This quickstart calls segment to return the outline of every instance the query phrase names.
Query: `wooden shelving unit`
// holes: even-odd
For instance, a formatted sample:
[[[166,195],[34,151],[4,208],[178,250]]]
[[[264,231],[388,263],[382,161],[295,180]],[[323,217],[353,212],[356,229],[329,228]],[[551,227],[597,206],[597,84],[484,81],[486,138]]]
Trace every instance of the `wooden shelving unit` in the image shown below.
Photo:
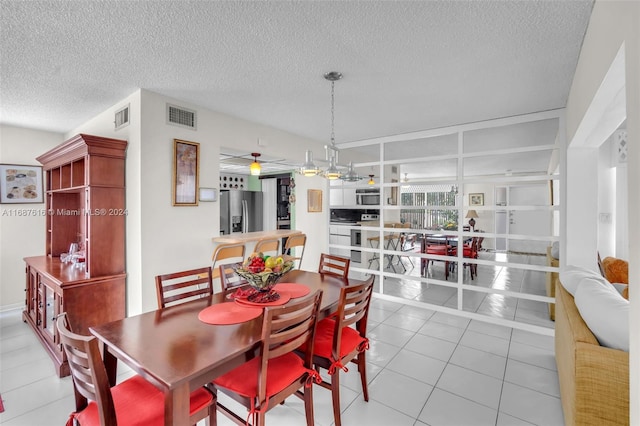
[[[37,158],[44,168],[46,184],[47,229],[45,255],[26,258],[26,298],[23,319],[32,327],[50,355],[61,377],[69,374],[69,369],[54,326],[56,315],[66,311],[72,328],[77,333],[88,333],[88,327],[123,318],[125,314],[125,222],[127,213],[125,203],[125,163],[127,141],[80,134]],[[60,254],[68,251],[71,242],[80,243],[85,252],[85,267],[81,269],[60,261]]]

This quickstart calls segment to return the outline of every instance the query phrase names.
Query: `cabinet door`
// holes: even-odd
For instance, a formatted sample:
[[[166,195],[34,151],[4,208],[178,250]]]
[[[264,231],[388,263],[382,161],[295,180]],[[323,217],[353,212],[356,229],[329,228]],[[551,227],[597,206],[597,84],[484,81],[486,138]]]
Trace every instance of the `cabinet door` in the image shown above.
[[[38,316],[38,276],[37,271],[30,267],[27,267],[26,280],[26,296],[25,298],[26,310],[29,316],[30,316],[34,323],[37,322]]]
[[[357,204],[356,199],[356,189],[354,188],[344,188],[344,200],[343,204],[347,206],[354,206]]]
[[[42,277],[40,277],[40,286],[39,297],[40,295],[39,308],[40,320],[39,325],[42,331],[42,335],[46,337],[51,343],[53,345],[57,344],[57,331],[55,325],[55,319],[58,313],[61,303],[59,295],[57,294],[54,286]]]
[[[329,192],[329,196],[330,206],[340,206],[344,205],[344,199],[343,192],[342,188],[334,187],[330,187]]]

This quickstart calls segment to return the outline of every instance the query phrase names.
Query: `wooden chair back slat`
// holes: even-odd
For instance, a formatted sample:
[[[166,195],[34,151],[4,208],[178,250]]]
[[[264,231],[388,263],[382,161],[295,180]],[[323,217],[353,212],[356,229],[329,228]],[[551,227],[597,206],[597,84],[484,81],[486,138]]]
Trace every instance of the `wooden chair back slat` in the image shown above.
[[[173,304],[185,302],[196,298],[209,296],[213,294],[213,289],[212,270],[211,266],[155,276],[157,299],[159,309]]]
[[[236,273],[234,268],[242,267],[242,263],[238,262],[239,263],[233,263],[221,265],[219,267],[219,273],[222,291],[225,292],[238,289],[237,288],[246,286],[250,284],[246,279],[240,276]]]
[[[260,252],[264,254],[268,253],[272,255],[279,255],[280,239],[278,238],[264,238],[257,241],[253,251],[256,253],[260,253]]]
[[[284,253],[289,255],[289,250],[295,249],[295,256],[292,256],[292,260],[298,261],[298,268],[300,267],[304,253],[307,238],[306,234],[294,234],[287,238],[285,245]]]
[[[80,412],[88,406],[88,400],[96,401],[98,408],[101,425],[116,425],[116,414],[107,374],[101,356],[97,338],[93,336],[85,336],[76,334],[71,331],[66,313],[62,313],[57,317],[56,324],[63,349],[66,352],[70,370],[73,381],[76,405],[76,412]]]
[[[320,273],[338,276],[344,278],[348,277],[350,263],[350,259],[345,257],[324,253],[322,253],[319,264],[318,272]]]

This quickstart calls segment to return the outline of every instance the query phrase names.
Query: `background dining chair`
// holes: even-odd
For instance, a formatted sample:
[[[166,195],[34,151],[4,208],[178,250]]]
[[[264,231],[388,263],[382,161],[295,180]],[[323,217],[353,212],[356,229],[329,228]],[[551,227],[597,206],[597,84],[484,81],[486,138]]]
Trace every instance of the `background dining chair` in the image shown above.
[[[158,307],[160,308],[196,299],[197,298],[209,296],[213,294],[212,270],[211,267],[204,267],[195,269],[166,274],[155,276]]]
[[[452,247],[446,243],[444,244],[431,244],[427,242],[424,244],[424,248],[423,252],[429,254],[433,255],[446,256],[452,255]],[[441,261],[443,260],[438,259],[428,258],[421,258],[421,276],[426,277],[428,273],[428,267],[436,261]],[[445,264],[445,280],[448,280],[449,270],[449,261],[443,261]]]
[[[280,239],[278,238],[264,238],[257,241],[254,248],[254,253],[260,253],[267,254],[270,256],[275,256],[279,255]]]
[[[66,313],[62,313],[57,317],[56,324],[62,346],[67,356],[75,393],[76,411],[71,414],[66,426],[72,426],[76,422],[83,426],[145,425],[156,426],[164,425],[164,393],[140,376],[136,375],[113,387],[110,386],[105,366],[101,357],[97,337],[78,335],[71,331]],[[191,393],[190,404],[190,423],[194,425],[200,420],[208,418],[211,425],[216,425],[216,406],[214,395],[202,386]]]
[[[297,268],[300,269],[305,247],[307,238],[306,234],[295,234],[288,237],[286,241],[284,249],[284,253],[292,256],[292,260],[297,262]],[[295,255],[291,255],[290,251],[291,249],[295,249]]]
[[[241,262],[244,260],[245,252],[245,245],[241,243],[228,243],[217,245],[212,255],[212,271],[214,284],[218,281],[220,281],[220,272],[219,265]]]
[[[473,237],[470,244],[463,244],[463,257],[466,259],[478,259],[478,254],[481,241],[485,237]],[[463,262],[463,267],[465,271],[467,267],[469,268],[471,280],[473,280],[477,275],[477,263],[473,262]],[[452,249],[452,256],[457,256],[457,247]]]
[[[346,279],[348,276],[350,264],[350,259],[345,257],[324,253],[322,253],[320,259],[318,271],[319,273],[333,275],[341,277]]]
[[[356,363],[360,374],[364,400],[368,402],[368,392],[366,372],[365,350],[368,349],[367,326],[368,312],[373,290],[375,276],[371,275],[364,283],[341,288],[339,303],[337,312],[333,315],[320,321],[317,326],[313,361],[315,369],[326,368],[331,378],[331,382],[322,381],[319,385],[332,391],[334,421],[336,426],[341,426],[340,407],[340,387],[339,374],[341,369],[347,371],[346,365],[350,362]]]
[[[242,266],[242,263],[238,262],[239,263],[225,264],[219,266],[219,274],[222,291],[225,292],[233,290],[250,284],[248,280],[240,276],[235,272],[235,268],[238,268]]]
[[[297,393],[299,389],[304,388],[303,396],[307,426],[314,425],[312,381],[320,376],[312,367],[312,355],[318,311],[322,295],[322,291],[316,291],[313,295],[292,301],[282,306],[265,308],[262,330],[262,338],[259,355],[242,365],[214,380],[215,391],[220,390],[247,408],[253,425],[264,425],[266,412],[281,403],[289,396]],[[218,403],[218,409],[237,424],[244,425],[248,422],[226,406]],[[301,359],[294,351],[302,345],[306,346],[307,350]]]

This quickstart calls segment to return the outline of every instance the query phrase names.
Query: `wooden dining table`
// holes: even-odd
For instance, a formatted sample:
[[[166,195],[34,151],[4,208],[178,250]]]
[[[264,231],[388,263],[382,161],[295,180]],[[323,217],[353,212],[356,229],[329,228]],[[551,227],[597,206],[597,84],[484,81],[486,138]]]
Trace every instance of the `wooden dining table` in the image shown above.
[[[262,314],[254,319],[237,324],[225,325],[212,325],[198,320],[199,312],[212,305],[229,301],[223,292],[208,297],[122,319],[90,328],[90,332],[104,344],[104,360],[111,386],[116,384],[116,368],[118,360],[124,363],[163,392],[165,396],[165,425],[189,425],[189,398],[192,391],[240,365],[255,355],[261,340]],[[293,270],[283,276],[279,282],[304,284],[309,287],[312,293],[319,289],[323,291],[320,309],[322,318],[333,312],[337,307],[341,287],[361,281],[308,271]]]

